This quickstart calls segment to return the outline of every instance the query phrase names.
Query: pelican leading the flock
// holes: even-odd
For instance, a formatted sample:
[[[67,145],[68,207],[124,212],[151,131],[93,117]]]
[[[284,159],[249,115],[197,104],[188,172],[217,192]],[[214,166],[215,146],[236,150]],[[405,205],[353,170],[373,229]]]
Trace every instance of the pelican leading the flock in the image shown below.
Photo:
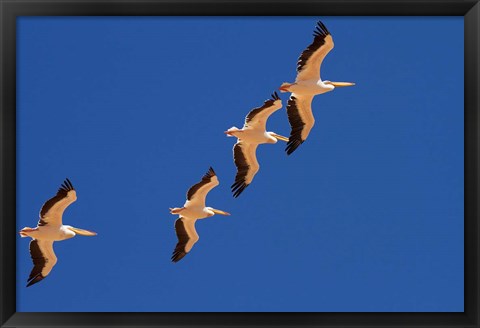
[[[287,114],[291,129],[289,140],[287,144],[286,151],[288,155],[294,152],[307,138],[315,122],[312,112],[311,104],[314,96],[328,92],[333,90],[337,87],[355,86],[353,82],[332,82],[327,80],[322,81],[320,75],[321,64],[328,53],[333,49],[334,45],[332,36],[323,23],[319,21],[314,32],[314,40],[301,54],[297,62],[297,76],[294,83],[283,83],[279,89],[282,92],[292,92],[287,105]]]
[[[27,286],[28,287],[44,279],[51,271],[57,262],[57,258],[53,249],[53,242],[60,241],[74,237],[77,234],[87,236],[96,236],[95,232],[77,228],[67,225],[63,225],[62,218],[64,210],[77,199],[75,190],[68,177],[59,189],[56,195],[44,203],[40,211],[40,219],[36,228],[26,227],[19,231],[20,237],[31,237],[30,246],[30,253],[34,266],[29,276]]]
[[[238,197],[243,191],[252,181],[259,169],[259,165],[256,156],[256,149],[259,144],[268,143],[275,144],[279,140],[288,142],[289,139],[273,132],[266,132],[266,122],[271,114],[278,110],[282,107],[282,102],[275,91],[270,99],[266,100],[261,107],[255,108],[248,113],[245,119],[244,125],[242,129],[235,127],[229,129],[224,133],[228,136],[239,138],[233,148],[234,162],[237,168],[235,180],[231,187],[234,197]]]
[[[179,214],[179,218],[175,221],[175,230],[178,238],[178,242],[173,252],[171,260],[176,263],[183,258],[192,248],[199,238],[195,228],[195,222],[199,219],[210,217],[216,214],[225,215],[230,215],[230,213],[210,207],[206,207],[205,204],[206,196],[210,190],[219,185],[219,181],[212,167],[210,167],[200,182],[194,185],[186,193],[187,200],[182,208],[170,208],[170,213],[175,215]]]

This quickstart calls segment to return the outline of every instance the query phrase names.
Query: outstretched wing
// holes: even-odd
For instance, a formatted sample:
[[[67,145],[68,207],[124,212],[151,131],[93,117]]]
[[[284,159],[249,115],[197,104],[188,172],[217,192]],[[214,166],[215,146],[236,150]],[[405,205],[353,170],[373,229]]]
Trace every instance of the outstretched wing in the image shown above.
[[[320,78],[320,68],[323,61],[327,54],[333,49],[334,45],[333,39],[330,33],[322,22],[319,21],[314,32],[314,40],[301,54],[297,62],[297,75],[296,82],[304,80],[312,80],[310,79],[319,80]]]
[[[57,262],[57,258],[53,250],[53,241],[38,240],[34,239],[30,243],[30,253],[34,266],[31,272],[27,281],[28,282],[27,287],[37,283],[45,278],[50,272]]]
[[[311,107],[313,96],[307,95],[298,95],[293,93],[288,101],[287,108],[287,114],[291,129],[289,140],[286,147],[286,151],[289,156],[292,153],[306,140],[315,122]]]
[[[219,181],[212,167],[210,167],[208,171],[205,173],[200,182],[192,186],[187,192],[187,201],[196,202],[205,206],[205,202],[206,196],[210,190],[219,185]]]
[[[67,178],[58,190],[56,195],[43,204],[39,214],[40,218],[38,225],[43,226],[48,224],[53,225],[62,225],[62,218],[64,210],[71,204],[77,200],[76,192],[72,184],[68,178]]]
[[[259,165],[257,160],[256,155],[257,144],[250,144],[240,141],[234,145],[233,150],[234,162],[237,168],[235,180],[231,187],[233,193],[233,197],[238,197],[243,191],[252,181],[255,175],[259,169]]]
[[[278,95],[275,91],[271,96],[272,98],[265,101],[261,107],[255,108],[248,113],[245,119],[244,129],[249,127],[263,131],[267,130],[266,129],[266,123],[270,115],[282,107],[282,102]]]
[[[174,250],[171,258],[172,262],[177,262],[183,258],[191,250],[193,246],[199,239],[199,237],[195,229],[195,223],[196,219],[188,219],[184,217],[181,217],[175,221],[175,229],[178,241]]]

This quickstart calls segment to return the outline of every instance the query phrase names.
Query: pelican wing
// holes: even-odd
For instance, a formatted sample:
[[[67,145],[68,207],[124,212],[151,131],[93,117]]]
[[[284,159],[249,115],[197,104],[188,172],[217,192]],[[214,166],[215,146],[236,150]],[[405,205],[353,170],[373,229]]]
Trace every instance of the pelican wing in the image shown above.
[[[320,67],[327,54],[333,49],[334,45],[333,39],[330,33],[322,22],[319,21],[313,35],[314,35],[314,40],[301,54],[297,62],[297,75],[296,82],[304,80],[320,80]]]
[[[30,243],[30,253],[34,266],[27,281],[28,282],[27,287],[37,283],[45,278],[50,272],[57,262],[57,258],[53,250],[53,241],[49,241],[32,239]]]
[[[183,258],[190,251],[194,245],[199,239],[199,237],[195,229],[195,223],[196,219],[188,219],[184,217],[181,217],[175,221],[175,229],[178,241],[172,255],[171,259],[173,262],[177,262]]]
[[[240,141],[234,145],[233,150],[234,162],[237,168],[235,180],[231,187],[233,194],[235,198],[239,196],[243,191],[252,181],[255,175],[259,169],[259,165],[257,160],[256,155],[257,144],[250,144]]]
[[[288,101],[287,108],[287,114],[291,129],[289,140],[286,147],[286,151],[289,156],[292,153],[306,140],[315,122],[311,107],[313,96],[307,95],[298,95],[293,93]]]
[[[208,171],[205,173],[200,182],[192,186],[187,192],[187,201],[194,202],[200,202],[204,204],[206,196],[210,190],[219,185],[219,181],[212,167],[210,167]]]
[[[55,225],[62,225],[62,216],[65,209],[71,204],[77,200],[76,192],[72,184],[68,178],[67,178],[58,190],[56,195],[43,204],[39,215],[40,219],[37,226],[43,226],[48,224]]]
[[[274,92],[271,99],[266,100],[261,107],[255,108],[248,113],[245,119],[244,129],[250,127],[256,129],[262,130],[262,131],[266,130],[266,121],[268,120],[269,116],[282,107],[282,103],[280,98],[278,96],[277,92]]]

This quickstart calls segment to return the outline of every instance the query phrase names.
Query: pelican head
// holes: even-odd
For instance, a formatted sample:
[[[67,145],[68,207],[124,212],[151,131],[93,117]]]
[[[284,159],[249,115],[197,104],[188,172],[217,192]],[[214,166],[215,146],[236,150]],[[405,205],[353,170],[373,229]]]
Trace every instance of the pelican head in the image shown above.
[[[64,226],[66,229],[74,233],[75,234],[77,234],[85,236],[95,236],[98,234],[95,232],[78,228],[70,226]]]
[[[235,137],[239,138],[239,133],[240,135],[243,131],[243,130],[238,128],[234,126],[232,127],[226,131],[223,132],[229,137]]]
[[[170,214],[176,215],[181,213],[185,208],[183,207],[181,208],[169,208],[170,212]]]
[[[293,92],[293,90],[291,90],[291,87],[295,85],[297,83],[292,83],[284,82],[279,88],[280,92],[284,93],[287,92]]]
[[[25,237],[30,237],[35,238],[31,235],[34,235],[37,230],[38,232],[38,228],[35,228],[25,227],[19,231],[19,233],[22,238]]]
[[[226,216],[230,216],[231,214],[227,212],[221,210],[215,209],[211,207],[206,207],[205,210],[209,217],[214,215],[217,214]]]

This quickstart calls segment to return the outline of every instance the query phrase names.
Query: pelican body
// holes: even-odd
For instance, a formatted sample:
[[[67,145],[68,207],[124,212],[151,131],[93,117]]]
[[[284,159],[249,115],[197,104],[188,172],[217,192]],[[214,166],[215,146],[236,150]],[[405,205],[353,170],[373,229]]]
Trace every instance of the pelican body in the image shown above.
[[[215,215],[216,214],[222,214],[227,213],[216,209],[210,207],[204,207],[200,205],[196,202],[187,201],[182,208],[174,208],[170,209],[172,214],[178,214],[183,217],[199,219],[204,219]]]
[[[206,174],[202,178],[200,182],[192,186],[187,192],[187,199],[183,207],[179,208],[170,208],[170,214],[179,215],[179,217],[175,222],[175,230],[178,238],[178,242],[173,252],[171,260],[176,263],[184,257],[192,248],[199,238],[195,228],[195,222],[200,219],[208,218],[216,214],[225,215],[230,215],[228,212],[205,206],[206,196],[210,190],[219,185],[219,181],[214,170],[210,167]]]
[[[72,238],[77,234],[72,230],[73,227],[65,225],[59,226],[37,226],[36,228],[32,228],[26,227],[19,231],[21,237],[30,237],[34,239],[49,241],[60,241]]]
[[[284,83],[280,88],[280,92],[289,92],[297,94],[313,96],[324,93],[332,91],[335,89],[335,85],[328,81],[324,81],[313,79],[308,80],[300,81],[293,83]]]
[[[40,218],[36,228],[25,227],[19,231],[20,237],[28,237],[32,238],[30,245],[30,253],[34,266],[27,281],[27,287],[28,287],[44,279],[51,271],[57,262],[57,258],[53,249],[53,242],[60,241],[72,238],[77,234],[88,236],[96,236],[95,232],[90,231],[62,224],[62,218],[64,210],[77,199],[75,190],[69,179],[66,179],[54,197],[45,202],[40,211]]]
[[[279,140],[275,136],[274,132],[261,131],[247,128],[245,129],[240,129],[236,127],[232,127],[224,133],[228,136],[236,137],[242,141],[252,144],[257,144],[257,145],[266,143],[271,144],[275,144]]]

